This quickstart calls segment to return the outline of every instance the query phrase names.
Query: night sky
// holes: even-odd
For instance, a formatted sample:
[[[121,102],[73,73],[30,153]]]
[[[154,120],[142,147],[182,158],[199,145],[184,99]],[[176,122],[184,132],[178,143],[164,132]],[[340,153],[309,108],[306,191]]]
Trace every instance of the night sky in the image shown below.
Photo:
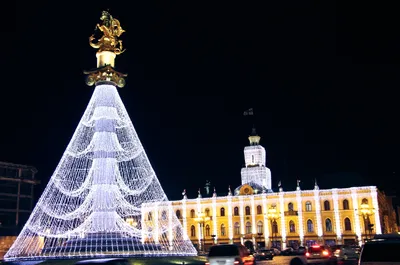
[[[375,185],[391,194],[398,190],[400,169],[398,92],[400,79],[400,38],[398,9],[393,6],[336,6],[333,0],[314,3],[304,1],[269,1],[265,5],[183,1],[179,3],[139,1],[131,1],[125,6],[117,1],[82,1],[79,5],[56,1],[36,1],[17,5],[15,19],[11,8],[7,15],[13,18],[2,31],[2,69],[1,98],[0,161],[32,165],[38,168],[38,178],[43,182],[36,193],[41,192],[57,165],[88,103],[94,88],[86,86],[83,71],[96,67],[96,51],[87,44],[103,9],[108,9],[126,31],[121,37],[127,52],[117,57],[116,70],[128,73],[127,86],[118,90],[150,160],[169,199],[180,199],[182,190],[186,187],[189,199],[197,196],[197,190],[209,179],[220,195],[226,195],[229,184],[234,188],[241,184],[240,169],[244,164],[243,149],[248,143],[248,137],[254,124],[267,152],[267,165],[271,169],[273,189],[281,179],[284,190],[293,190],[299,177],[303,189],[312,189],[316,177],[321,188]],[[255,117],[243,117],[243,111],[254,108]]]

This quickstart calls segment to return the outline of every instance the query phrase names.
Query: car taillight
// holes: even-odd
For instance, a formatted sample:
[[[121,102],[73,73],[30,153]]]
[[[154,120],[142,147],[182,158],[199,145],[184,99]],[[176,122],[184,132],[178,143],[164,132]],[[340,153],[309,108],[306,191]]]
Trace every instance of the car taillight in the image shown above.
[[[236,260],[235,259],[234,264],[239,264],[240,262]]]
[[[328,256],[329,254],[329,252],[325,250],[321,253],[325,256]]]
[[[206,262],[205,265],[210,265],[210,263],[208,262]]]
[[[308,253],[307,251],[305,254],[306,257],[309,257],[310,255],[309,251]]]

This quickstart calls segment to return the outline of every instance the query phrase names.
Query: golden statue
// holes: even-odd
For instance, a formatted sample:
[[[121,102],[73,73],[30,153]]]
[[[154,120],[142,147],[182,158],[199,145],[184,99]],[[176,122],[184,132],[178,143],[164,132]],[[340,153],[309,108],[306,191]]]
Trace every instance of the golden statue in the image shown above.
[[[97,68],[89,71],[83,71],[87,75],[86,80],[86,84],[91,86],[100,82],[111,82],[119,87],[125,86],[125,77],[128,75],[115,70],[115,60],[116,56],[124,52],[122,45],[122,41],[118,39],[124,31],[120,25],[120,22],[112,17],[107,11],[103,11],[101,18],[102,24],[97,24],[95,30],[98,29],[104,34],[94,43],[95,38],[93,34],[89,38],[89,44],[94,48],[98,49],[96,54],[97,62]]]
[[[120,22],[112,17],[107,11],[103,11],[100,20],[102,20],[102,24],[97,24],[95,29],[99,29],[103,34],[103,36],[95,42],[93,42],[95,39],[94,35],[89,36],[89,41],[90,45],[94,48],[99,49],[98,52],[109,51],[114,53],[118,55],[124,52],[122,45],[122,41],[118,39],[121,35],[121,34],[125,32],[120,25]]]

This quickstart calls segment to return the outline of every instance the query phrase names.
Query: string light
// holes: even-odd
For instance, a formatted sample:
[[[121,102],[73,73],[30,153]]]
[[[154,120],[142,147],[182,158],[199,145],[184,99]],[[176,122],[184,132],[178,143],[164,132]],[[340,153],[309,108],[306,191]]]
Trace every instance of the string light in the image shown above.
[[[15,242],[5,256],[5,260],[59,258],[67,258],[101,256],[152,256],[197,255],[195,248],[188,238],[175,214],[171,214],[172,209],[151,165],[125,108],[114,85],[104,84],[97,86],[82,118],[56,169],[31,215]],[[153,216],[143,217],[141,207],[147,203],[155,205]]]
[[[266,155],[265,148],[260,145],[252,145],[244,147],[245,165],[247,166],[241,169],[241,173],[242,185],[251,183],[256,184],[264,188],[268,191],[272,191],[271,180],[271,172],[269,168],[265,166],[266,164]]]

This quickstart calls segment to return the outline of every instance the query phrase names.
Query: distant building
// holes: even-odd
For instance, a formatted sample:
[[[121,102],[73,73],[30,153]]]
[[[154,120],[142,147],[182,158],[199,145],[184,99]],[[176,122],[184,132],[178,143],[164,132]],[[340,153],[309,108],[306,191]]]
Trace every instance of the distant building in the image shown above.
[[[21,228],[25,223],[29,217],[33,207],[34,199],[34,186],[40,183],[35,179],[35,175],[37,172],[36,168],[30,166],[8,163],[4,162],[0,162],[0,258],[2,258],[5,253],[14,241]]]
[[[34,199],[34,186],[40,182],[34,178],[37,172],[36,168],[30,166],[14,164],[10,163],[0,162],[0,226],[3,228],[10,228],[18,226],[25,223],[29,216],[33,207]]]
[[[284,191],[280,184],[277,192],[273,192],[271,186],[271,172],[266,166],[266,158],[265,149],[259,144],[260,138],[254,130],[249,137],[250,145],[244,148],[245,166],[241,171],[242,184],[233,191],[229,190],[227,196],[219,196],[214,192],[212,197],[203,198],[199,192],[198,198],[188,199],[185,192],[182,200],[170,202],[169,212],[174,212],[183,225],[189,239],[201,250],[207,250],[212,244],[221,243],[239,243],[244,244],[249,248],[253,248],[257,245],[281,248],[303,246],[317,244],[361,244],[376,234],[397,232],[396,219],[390,200],[374,186],[345,188],[341,189],[319,189],[318,184],[311,190],[301,190],[300,181],[297,181],[297,189],[293,191]],[[157,208],[153,202],[142,206],[144,220],[142,225],[149,226],[155,224],[150,219],[156,216],[166,216],[165,207]]]

